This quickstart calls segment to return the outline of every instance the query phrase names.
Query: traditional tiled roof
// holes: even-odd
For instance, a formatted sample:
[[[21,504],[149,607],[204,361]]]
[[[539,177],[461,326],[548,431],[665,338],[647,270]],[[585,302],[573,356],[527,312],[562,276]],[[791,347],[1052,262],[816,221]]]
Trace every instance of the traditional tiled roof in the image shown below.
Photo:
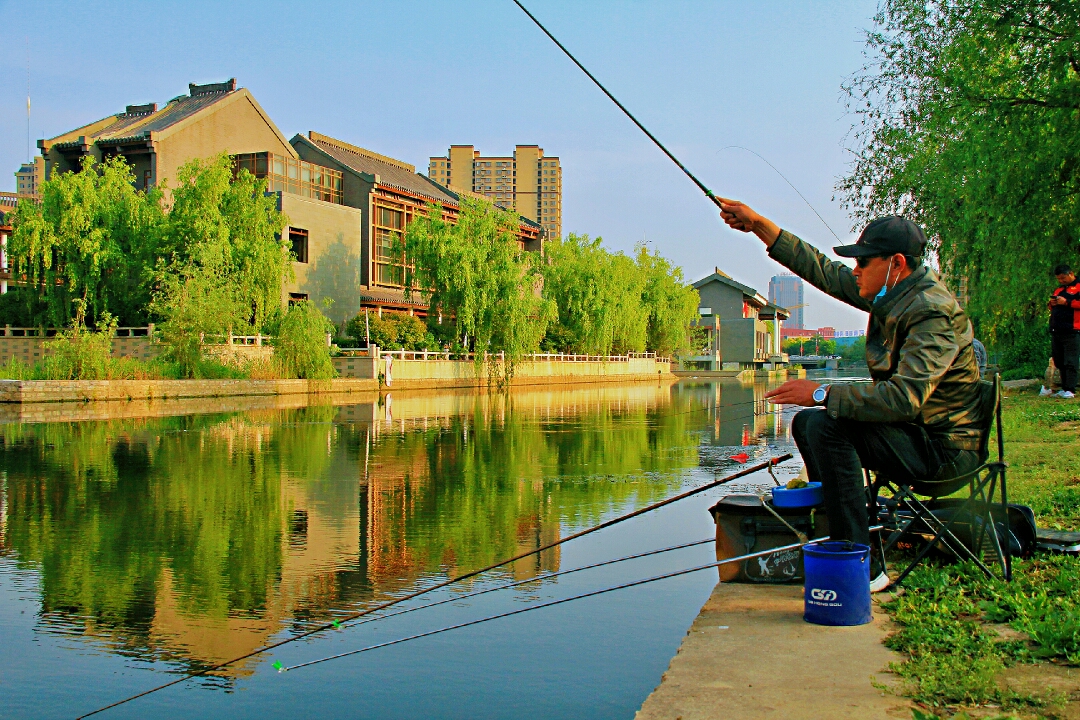
[[[764,306],[769,304],[760,293],[751,287],[738,282],[733,279],[725,273],[718,270],[717,271],[693,283],[693,287],[698,289],[714,281],[718,282],[738,290],[745,296],[755,300]]]
[[[51,146],[59,148],[77,148],[80,144],[80,138],[85,138],[85,143],[123,144],[146,141],[151,133],[160,133],[237,93],[247,91],[237,90],[235,78],[226,82],[203,85],[189,84],[189,94],[179,96],[169,101],[164,108],[158,110],[156,104],[128,106],[124,112],[80,128],[55,138]]]
[[[341,164],[358,173],[369,175],[378,175],[380,185],[403,190],[441,203],[457,205],[457,195],[426,177],[415,172],[410,165],[311,131],[308,138],[299,135],[295,138],[312,145]]]

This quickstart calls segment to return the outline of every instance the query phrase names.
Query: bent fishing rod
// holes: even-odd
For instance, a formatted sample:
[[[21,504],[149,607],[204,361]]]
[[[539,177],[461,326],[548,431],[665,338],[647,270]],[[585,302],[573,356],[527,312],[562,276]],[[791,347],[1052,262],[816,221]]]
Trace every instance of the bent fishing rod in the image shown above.
[[[239,662],[296,641],[339,627],[342,622],[349,622],[464,580],[483,574],[497,568],[540,553],[570,541],[612,526],[756,472],[779,464],[793,458],[791,452],[779,456],[719,479],[583,530],[547,544],[481,568],[351,614],[341,619],[326,623],[275,643],[271,643],[226,661],[184,674],[173,680],[79,716],[80,720],[197,677],[201,677]]]
[[[535,23],[537,27],[555,43],[559,48],[627,117],[707,196],[717,207],[721,208],[720,200],[710,189],[686,168],[681,161],[658,140],[570,51],[518,0],[512,1]]]

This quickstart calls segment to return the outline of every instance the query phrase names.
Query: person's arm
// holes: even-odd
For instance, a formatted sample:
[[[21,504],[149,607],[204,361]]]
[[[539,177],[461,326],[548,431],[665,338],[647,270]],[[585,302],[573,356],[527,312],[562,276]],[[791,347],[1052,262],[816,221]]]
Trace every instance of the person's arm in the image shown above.
[[[1065,289],[1063,293],[1070,308],[1075,310],[1080,309],[1080,283],[1075,283]]]
[[[826,409],[831,417],[870,422],[909,422],[916,419],[923,405],[936,388],[958,355],[960,346],[950,319],[938,311],[929,310],[911,321],[906,339],[900,351],[899,363],[895,372],[889,379],[867,384],[835,384],[830,388]]]
[[[777,224],[761,215],[745,204],[737,201],[721,199],[721,217],[731,229],[752,233],[762,240],[772,258],[818,288],[837,299],[867,312],[873,304],[860,296],[858,286],[850,268],[842,262],[829,260],[815,248],[787,231],[783,231]]]
[[[851,269],[842,262],[830,260],[813,246],[787,231],[781,231],[777,239],[767,248],[770,257],[825,293],[858,309],[869,312],[874,303],[860,295],[859,288]]]

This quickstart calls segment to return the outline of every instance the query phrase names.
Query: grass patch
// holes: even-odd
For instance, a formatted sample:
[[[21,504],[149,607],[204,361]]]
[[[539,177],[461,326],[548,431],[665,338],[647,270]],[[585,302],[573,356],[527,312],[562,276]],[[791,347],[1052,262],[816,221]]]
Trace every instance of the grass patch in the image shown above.
[[[903,681],[903,693],[929,710],[916,712],[915,718],[966,717],[977,708],[998,707],[1011,713],[994,717],[1059,717],[1065,697],[1051,690],[1038,694],[1017,693],[1003,683],[1003,676],[1014,665],[1048,663],[1080,666],[1080,558],[1042,555],[1014,563],[1014,582],[989,581],[973,564],[924,564],[906,579],[903,593],[882,605],[899,629],[887,638],[886,645],[908,657],[890,667]],[[1080,530],[1080,403],[1038,397],[1036,389],[1009,390],[1002,407],[1010,501],[1032,506],[1040,527]]]
[[[110,358],[102,363],[95,377],[78,379],[135,380],[186,379],[179,363],[156,359],[145,360],[125,357],[121,358]],[[195,379],[280,379],[289,377],[274,359],[254,359],[239,365],[223,363],[212,358],[204,358],[193,367]],[[6,363],[0,365],[0,379],[15,380],[66,380],[73,379],[69,369],[48,357],[43,361],[29,365],[13,357]]]

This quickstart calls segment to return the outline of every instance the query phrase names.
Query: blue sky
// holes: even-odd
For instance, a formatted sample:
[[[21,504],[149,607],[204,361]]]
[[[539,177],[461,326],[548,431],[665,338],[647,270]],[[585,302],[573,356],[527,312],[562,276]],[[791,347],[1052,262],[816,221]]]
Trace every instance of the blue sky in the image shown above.
[[[136,103],[165,101],[186,91],[188,82],[215,82],[234,77],[255,96],[287,136],[313,129],[426,168],[427,157],[444,153],[450,144],[473,144],[485,154],[509,154],[515,144],[538,144],[561,159],[564,175],[564,231],[602,236],[611,249],[630,251],[644,239],[680,266],[692,281],[719,268],[766,293],[769,277],[779,271],[755,239],[722,228],[714,207],[509,0],[450,2],[144,2],[65,3],[22,0],[0,3],[7,49],[0,57],[0,159],[0,190],[14,190],[14,171],[26,158],[26,74],[28,53],[32,98],[31,140],[53,136]],[[834,183],[846,170],[845,140],[853,121],[843,105],[839,85],[863,64],[863,39],[877,4],[872,0],[820,2],[632,2],[528,0],[528,8],[696,174],[718,194],[741,198],[823,249],[838,244],[813,213],[774,171],[739,145],[765,156],[791,180],[846,242],[852,222],[832,199]],[[848,329],[865,326],[865,315],[811,290],[806,323]]]

